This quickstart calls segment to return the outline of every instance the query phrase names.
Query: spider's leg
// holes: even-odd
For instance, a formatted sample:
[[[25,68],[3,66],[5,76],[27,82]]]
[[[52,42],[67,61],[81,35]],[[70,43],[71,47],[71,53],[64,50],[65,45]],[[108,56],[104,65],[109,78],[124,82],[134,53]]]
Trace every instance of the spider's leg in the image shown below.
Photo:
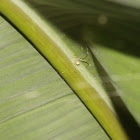
[[[89,67],[89,64],[86,60],[80,59],[80,61],[86,63]]]
[[[88,53],[86,53],[84,57],[80,58],[82,59],[85,59],[88,55]]]

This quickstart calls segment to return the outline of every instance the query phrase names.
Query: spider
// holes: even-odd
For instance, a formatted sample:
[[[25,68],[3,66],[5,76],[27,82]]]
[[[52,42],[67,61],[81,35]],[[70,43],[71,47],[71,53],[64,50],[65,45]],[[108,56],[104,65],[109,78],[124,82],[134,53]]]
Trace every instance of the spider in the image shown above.
[[[83,62],[89,65],[89,63],[85,60],[89,53],[88,54],[88,49],[87,47],[87,52],[83,58],[79,57],[76,58],[76,65],[79,66],[81,61],[82,62]]]

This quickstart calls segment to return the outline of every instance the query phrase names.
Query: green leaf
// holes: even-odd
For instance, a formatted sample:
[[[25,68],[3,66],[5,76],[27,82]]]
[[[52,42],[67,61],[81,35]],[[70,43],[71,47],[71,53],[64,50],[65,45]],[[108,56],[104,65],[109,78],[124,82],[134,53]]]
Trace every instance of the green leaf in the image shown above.
[[[14,139],[15,140],[28,139],[26,140],[37,139],[55,139],[59,140],[66,139],[75,139],[80,140],[85,139],[94,140],[92,139],[100,140],[104,139],[106,140],[110,139],[108,137],[101,127],[86,108],[79,99],[67,85],[63,80],[47,61],[34,49],[32,45],[1,17],[0,18],[0,113],[0,138],[4,140]]]
[[[89,39],[86,32],[83,34],[78,34],[81,33],[83,28],[78,29],[79,25],[88,25],[97,27],[97,29],[102,29],[101,26],[106,28],[102,30],[109,30],[111,26],[117,35],[122,31],[123,31],[122,37],[128,39],[132,42],[136,42],[140,39],[136,36],[132,38],[130,35],[134,29],[137,35],[136,27],[139,25],[139,20],[136,19],[137,16],[133,17],[135,15],[136,11],[130,8],[126,8],[126,11],[123,10],[124,7],[110,2],[102,2],[97,0],[95,4],[89,1],[85,2],[81,0],[77,3],[76,1],[72,2],[66,0],[59,2],[55,1],[55,2],[40,0],[42,1],[37,1],[13,0],[15,1],[7,0],[8,1],[1,0],[2,4],[0,6],[1,12],[25,35],[37,48],[47,59],[59,73],[81,99],[87,107],[97,119],[112,139],[117,140],[125,140],[129,139],[128,134],[132,139],[133,137],[131,134],[136,135],[132,133],[134,132],[129,133],[127,128],[125,126],[120,117],[120,114],[114,105],[114,102],[104,84],[104,79],[101,75],[101,72],[96,64],[101,64],[96,57],[96,53],[88,51],[88,55],[86,59],[90,65],[88,66],[81,61],[84,56],[81,56],[82,53],[81,46],[86,54],[86,47],[77,41],[77,38],[81,38],[85,37]],[[112,83],[110,78],[111,72],[107,71],[106,68],[101,66],[104,74],[105,72],[108,79],[109,77],[109,86],[114,89],[116,88]],[[117,20],[123,21],[122,15],[126,17],[123,19],[128,22],[122,22],[118,28],[113,28],[117,24]],[[137,25],[134,27],[126,34],[125,29],[133,24]],[[124,104],[123,99],[119,98],[122,104]],[[76,61],[81,64],[78,66],[76,66]],[[134,126],[138,123],[133,120]],[[72,38],[66,36],[69,34]],[[127,110],[127,114],[128,112],[127,108],[122,108]],[[84,16],[83,13],[87,15],[89,16]],[[115,16],[115,22],[113,21]],[[76,38],[76,41],[72,40]],[[64,23],[66,26],[63,27]],[[96,3],[96,8],[94,8]],[[74,16],[69,16],[72,14]],[[77,58],[73,57],[77,56]],[[125,105],[122,107],[126,107]],[[106,6],[105,8],[104,3]]]

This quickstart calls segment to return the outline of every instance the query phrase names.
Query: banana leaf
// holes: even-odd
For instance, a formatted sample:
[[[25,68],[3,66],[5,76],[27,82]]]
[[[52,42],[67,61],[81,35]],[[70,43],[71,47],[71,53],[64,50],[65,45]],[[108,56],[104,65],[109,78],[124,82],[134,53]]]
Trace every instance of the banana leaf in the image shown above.
[[[108,1],[74,1],[63,0],[59,1],[39,0],[41,1],[33,0],[0,0],[1,20],[1,68],[0,72],[1,86],[0,90],[1,94],[1,130],[0,134],[3,139],[81,139],[110,139],[118,140],[137,139],[139,136],[139,116],[140,116],[138,99],[139,95],[138,83],[140,79],[136,77],[139,75],[139,52],[135,51],[139,44],[138,37],[139,29],[138,9],[136,9]],[[130,47],[126,47],[120,40],[124,40],[126,44],[130,43],[134,45],[132,52]],[[133,81],[134,85],[130,84],[128,79],[125,79],[127,74],[130,78],[134,76]],[[114,48],[115,40],[118,44],[119,48]],[[130,64],[134,64],[131,70],[127,68]],[[116,79],[123,76],[122,80],[118,82]],[[136,96],[130,101],[132,94]],[[128,66],[122,69],[122,65]],[[128,64],[131,59],[132,63]],[[93,133],[96,129],[97,133]],[[114,61],[118,62],[115,65]]]

